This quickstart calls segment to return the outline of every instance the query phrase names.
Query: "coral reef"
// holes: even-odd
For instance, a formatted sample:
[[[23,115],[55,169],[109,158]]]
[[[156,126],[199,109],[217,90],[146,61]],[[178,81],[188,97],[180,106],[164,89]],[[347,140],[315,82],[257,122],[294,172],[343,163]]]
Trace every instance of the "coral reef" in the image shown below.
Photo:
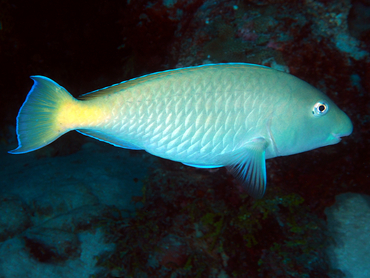
[[[116,252],[106,261],[101,264],[107,267],[118,277],[146,277],[144,276],[165,277],[170,274],[182,277],[220,277],[221,273],[227,277],[307,277],[314,275],[323,275],[329,270],[324,258],[325,242],[325,225],[316,215],[311,213],[307,203],[303,198],[296,194],[285,194],[275,189],[268,189],[266,199],[254,200],[241,193],[237,186],[231,187],[229,177],[223,173],[213,173],[178,165],[175,169],[157,170],[147,178],[145,190],[145,200],[142,208],[137,211],[134,218],[128,219],[122,217],[106,222],[105,227],[109,239],[117,244]]]

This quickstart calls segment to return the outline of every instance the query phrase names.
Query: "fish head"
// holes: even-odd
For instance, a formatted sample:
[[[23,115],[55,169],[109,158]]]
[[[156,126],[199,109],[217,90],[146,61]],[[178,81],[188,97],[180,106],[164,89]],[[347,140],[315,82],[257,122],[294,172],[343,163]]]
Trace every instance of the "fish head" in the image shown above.
[[[276,155],[279,156],[289,155],[303,152],[329,145],[335,144],[341,141],[341,137],[351,135],[353,128],[352,123],[348,116],[327,96],[315,88],[303,81],[299,79],[299,93],[292,94],[287,99],[286,103],[279,108],[272,120],[270,132],[273,137],[273,141]],[[304,82],[302,86],[301,82]]]

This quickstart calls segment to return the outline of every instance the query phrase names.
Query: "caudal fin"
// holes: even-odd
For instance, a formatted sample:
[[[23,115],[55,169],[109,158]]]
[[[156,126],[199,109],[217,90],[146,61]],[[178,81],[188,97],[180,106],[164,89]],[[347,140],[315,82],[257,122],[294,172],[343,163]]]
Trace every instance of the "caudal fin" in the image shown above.
[[[34,80],[34,84],[29,93],[17,116],[17,129],[18,147],[15,149],[8,152],[12,154],[20,154],[30,152],[40,148],[52,142],[69,130],[58,125],[57,120],[58,114],[62,105],[68,102],[74,101],[73,96],[69,94],[67,90],[50,79],[42,76],[33,76],[31,78]]]

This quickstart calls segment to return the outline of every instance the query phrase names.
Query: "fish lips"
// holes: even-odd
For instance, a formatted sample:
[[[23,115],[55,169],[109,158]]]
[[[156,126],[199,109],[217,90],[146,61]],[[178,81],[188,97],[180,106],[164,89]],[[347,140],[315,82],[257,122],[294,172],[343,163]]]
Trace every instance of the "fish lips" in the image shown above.
[[[342,139],[342,137],[348,136],[353,132],[351,131],[352,132],[342,133],[331,133],[330,142],[331,140],[332,144],[335,144],[341,141]]]

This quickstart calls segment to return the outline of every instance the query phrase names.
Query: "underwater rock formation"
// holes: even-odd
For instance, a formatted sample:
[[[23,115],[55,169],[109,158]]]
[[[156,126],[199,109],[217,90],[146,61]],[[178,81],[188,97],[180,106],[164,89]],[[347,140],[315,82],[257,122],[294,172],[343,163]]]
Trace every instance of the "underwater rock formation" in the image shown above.
[[[349,193],[344,193],[336,196],[336,202],[333,206],[329,207],[325,210],[327,217],[328,229],[333,241],[327,252],[330,258],[331,268],[338,269],[344,273],[346,277],[365,278],[370,277],[370,267],[369,263],[370,245],[370,196],[361,194]]]

